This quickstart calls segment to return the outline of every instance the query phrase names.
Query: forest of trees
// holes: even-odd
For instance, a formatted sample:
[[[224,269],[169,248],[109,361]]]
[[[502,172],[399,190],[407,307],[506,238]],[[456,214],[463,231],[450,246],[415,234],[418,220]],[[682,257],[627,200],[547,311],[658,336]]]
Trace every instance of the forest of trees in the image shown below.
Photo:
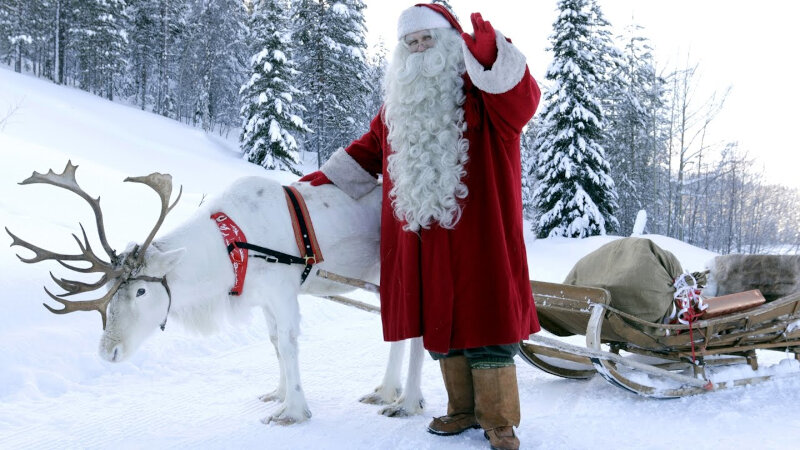
[[[723,253],[797,252],[800,247],[800,194],[798,190],[770,184],[748,155],[735,141],[711,142],[707,137],[726,99],[727,91],[701,99],[696,91],[701,68],[688,62],[682,67],[659,67],[642,29],[633,25],[615,36],[596,0],[557,0],[558,13],[549,45],[554,57],[541,84],[544,92],[542,106],[523,137],[523,204],[538,236],[578,237],[603,233],[630,234],[639,210],[648,213],[646,232],[670,236],[700,247]]]
[[[366,47],[364,0],[0,0],[0,60],[8,69],[31,74],[146,110],[219,134],[239,136],[243,158],[262,167],[300,173],[299,156],[302,152],[316,153],[318,165],[362,133],[381,104],[381,85],[388,49]],[[537,235],[580,237],[609,233],[629,235],[638,211],[647,211],[647,232],[670,236],[713,251],[756,253],[800,250],[800,192],[770,183],[754,166],[748,150],[734,142],[711,142],[707,137],[719,112],[724,108],[727,91],[700,100],[695,91],[702,68],[688,61],[681,67],[660,67],[643,29],[632,26],[618,33],[604,17],[597,0],[560,0],[549,48],[554,56],[542,81],[543,103],[522,137],[524,209]]]

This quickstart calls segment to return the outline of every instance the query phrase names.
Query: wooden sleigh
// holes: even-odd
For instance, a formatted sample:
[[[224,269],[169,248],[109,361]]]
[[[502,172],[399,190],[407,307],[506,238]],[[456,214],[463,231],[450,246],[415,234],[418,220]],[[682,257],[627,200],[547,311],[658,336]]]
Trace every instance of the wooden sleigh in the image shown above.
[[[770,350],[791,353],[800,361],[800,291],[785,296],[748,310],[683,325],[662,324],[645,321],[610,306],[610,293],[604,289],[531,281],[541,327],[557,337],[585,335],[585,346],[574,345],[558,339],[535,334],[521,344],[521,357],[529,363],[551,374],[571,379],[588,379],[598,374],[615,386],[640,395],[657,398],[675,398],[766,381],[781,376],[798,374],[796,367],[787,370],[759,367],[758,350]],[[743,366],[748,370],[724,370],[728,366]]]
[[[613,385],[643,396],[658,398],[675,398],[766,381],[781,376],[759,367],[757,350],[772,350],[792,353],[800,361],[800,291],[791,294],[749,310],[695,322],[690,325],[673,325],[648,322],[609,306],[611,297],[605,289],[535,281],[530,281],[541,327],[555,336],[585,335],[586,346],[579,346],[538,334],[531,335],[529,340],[521,342],[520,355],[525,361],[550,374],[573,379],[589,379],[599,374]],[[378,294],[379,287],[370,283],[319,270],[316,275]],[[340,296],[328,296],[330,300],[371,312],[380,313],[379,307]],[[750,374],[744,376],[716,378],[714,372],[718,367],[745,366]],[[800,369],[791,371],[789,375],[800,374]]]

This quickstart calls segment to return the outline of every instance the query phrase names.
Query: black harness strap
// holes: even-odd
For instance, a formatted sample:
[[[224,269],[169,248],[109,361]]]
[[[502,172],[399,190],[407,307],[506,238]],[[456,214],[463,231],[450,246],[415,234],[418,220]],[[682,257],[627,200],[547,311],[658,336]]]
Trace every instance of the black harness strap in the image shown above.
[[[306,280],[313,266],[317,261],[314,252],[307,225],[300,205],[293,191],[286,186],[283,186],[290,200],[296,216],[302,237],[306,256],[302,257],[295,256],[249,243],[238,241],[232,242],[227,249],[229,253],[236,247],[250,250],[261,253],[263,255],[251,255],[249,256],[265,259],[267,262],[289,264],[302,264],[305,266],[301,276],[301,284]]]
[[[228,252],[231,252],[235,248],[241,248],[255,251],[264,254],[262,255],[251,255],[249,256],[264,259],[268,262],[277,263],[281,263],[289,265],[292,264],[304,264],[306,263],[305,259],[300,257],[291,255],[281,252],[256,245],[247,242],[235,241],[228,246]]]

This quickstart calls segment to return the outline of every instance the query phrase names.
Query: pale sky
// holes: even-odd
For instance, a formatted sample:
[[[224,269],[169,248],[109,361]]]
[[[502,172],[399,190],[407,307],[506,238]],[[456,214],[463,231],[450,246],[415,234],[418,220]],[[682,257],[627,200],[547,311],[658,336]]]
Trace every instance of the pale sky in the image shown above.
[[[693,63],[699,63],[700,77],[698,103],[716,92],[721,94],[731,86],[726,106],[711,126],[711,137],[716,141],[736,141],[756,159],[756,171],[763,166],[767,178],[777,183],[800,188],[800,175],[797,168],[800,157],[795,131],[800,128],[793,110],[800,102],[797,84],[797,47],[800,42],[800,2],[792,0],[765,1],[711,0],[600,0],[600,7],[616,33],[633,23],[644,27],[640,34],[650,39],[659,67],[685,66],[687,58]],[[556,14],[556,0],[449,0],[466,32],[471,30],[470,13],[479,12],[526,54],[531,73],[541,81],[552,58],[546,51]],[[391,51],[396,43],[396,21],[401,11],[416,2],[365,0],[369,43],[374,44],[381,38]]]

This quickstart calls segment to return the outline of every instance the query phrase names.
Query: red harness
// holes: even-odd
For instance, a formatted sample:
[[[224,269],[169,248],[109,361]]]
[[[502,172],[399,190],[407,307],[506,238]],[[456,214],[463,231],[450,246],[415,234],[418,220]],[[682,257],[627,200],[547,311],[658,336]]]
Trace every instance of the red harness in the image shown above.
[[[301,276],[301,283],[305,281],[313,265],[323,261],[322,255],[306,205],[301,195],[294,187],[284,186],[285,195],[291,218],[296,242],[298,246],[300,257],[287,254],[248,243],[243,232],[229,216],[221,211],[211,215],[221,233],[234,270],[234,285],[229,294],[239,296],[242,292],[247,269],[248,256],[263,258],[268,262],[291,264],[304,264],[305,268]],[[249,249],[259,253],[255,255],[249,255]]]
[[[230,295],[240,295],[242,291],[247,269],[248,257],[248,248],[236,247],[235,242],[247,242],[244,234],[241,230],[231,218],[222,212],[219,212],[211,215],[211,219],[215,221],[222,235],[225,245],[229,252],[229,256],[234,270],[234,285],[230,292]]]

